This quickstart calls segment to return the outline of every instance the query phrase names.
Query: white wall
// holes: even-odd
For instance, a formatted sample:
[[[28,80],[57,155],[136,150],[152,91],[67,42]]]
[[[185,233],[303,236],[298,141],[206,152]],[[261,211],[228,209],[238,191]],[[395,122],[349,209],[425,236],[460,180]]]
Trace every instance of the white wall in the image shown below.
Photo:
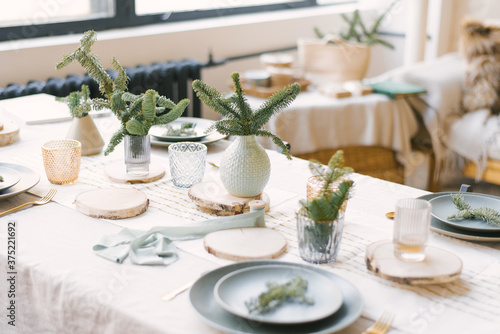
[[[101,59],[105,66],[109,66],[109,60],[115,55],[123,66],[132,66],[160,61],[194,58],[204,63],[208,60],[208,54],[211,49],[215,60],[242,55],[295,46],[298,37],[312,37],[315,25],[325,31],[338,31],[342,23],[339,12],[350,12],[355,8],[351,5],[339,6],[262,14],[210,19],[193,22],[176,23],[98,32],[98,40],[93,49]],[[72,52],[79,44],[80,34],[0,43],[0,87],[13,82],[25,83],[31,80],[45,80],[50,77],[63,77],[68,74],[83,73],[79,65],[75,64],[61,71],[56,71],[55,66],[64,53]],[[234,71],[242,72],[248,69],[261,67],[257,57],[229,62],[222,66],[205,69],[202,74],[203,80],[221,90],[227,90],[230,73]],[[391,68],[401,65],[404,39],[390,36],[389,40],[397,45],[396,52],[376,45],[373,51],[372,62],[369,69],[368,76],[380,74]],[[394,22],[393,16],[388,22]]]

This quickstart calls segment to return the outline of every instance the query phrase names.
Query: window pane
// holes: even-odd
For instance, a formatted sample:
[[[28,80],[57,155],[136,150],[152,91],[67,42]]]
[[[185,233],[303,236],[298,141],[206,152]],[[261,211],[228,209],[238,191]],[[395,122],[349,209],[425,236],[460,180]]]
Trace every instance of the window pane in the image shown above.
[[[141,15],[161,13],[178,12],[202,10],[209,10],[238,7],[246,7],[267,5],[294,2],[302,2],[302,0],[183,0],[185,1],[177,0],[135,0],[135,6],[136,14]]]
[[[14,0],[3,3],[0,13],[0,27],[27,25],[37,25],[51,23],[85,20],[110,17],[114,16],[114,6],[112,0],[80,0],[76,1],[66,0]]]

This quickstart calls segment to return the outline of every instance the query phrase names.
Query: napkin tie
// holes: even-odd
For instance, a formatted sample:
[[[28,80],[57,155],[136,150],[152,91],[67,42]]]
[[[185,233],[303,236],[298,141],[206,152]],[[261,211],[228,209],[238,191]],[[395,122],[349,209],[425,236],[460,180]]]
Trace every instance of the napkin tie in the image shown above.
[[[209,233],[225,229],[247,227],[265,227],[265,211],[263,207],[251,207],[250,212],[239,215],[223,217],[190,224],[182,226],[154,227],[147,231],[124,228],[118,233],[114,235],[105,235],[100,240],[93,248],[94,252],[98,255],[106,259],[114,262],[121,263],[130,255],[130,259],[132,263],[140,265],[167,265],[175,262],[178,258],[177,249],[173,241],[176,240],[186,240],[200,238]]]

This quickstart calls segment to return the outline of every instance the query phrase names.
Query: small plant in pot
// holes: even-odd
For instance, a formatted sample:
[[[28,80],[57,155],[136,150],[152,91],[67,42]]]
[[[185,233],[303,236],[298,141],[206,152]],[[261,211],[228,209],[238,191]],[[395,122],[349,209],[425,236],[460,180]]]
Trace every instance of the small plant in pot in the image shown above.
[[[90,98],[88,88],[82,87],[82,91],[72,93],[66,98],[71,110],[75,114],[82,114],[91,110],[97,110],[110,109],[120,122],[122,126],[112,136],[105,151],[105,155],[110,154],[121,141],[125,139],[125,161],[128,173],[138,175],[144,175],[148,173],[150,154],[149,130],[152,126],[168,124],[180,117],[189,103],[189,99],[184,99],[176,104],[168,98],[160,95],[157,91],[150,89],[143,93],[138,95],[128,92],[128,78],[125,70],[115,57],[111,60],[111,64],[117,75],[113,80],[103,67],[99,58],[90,51],[97,38],[94,31],[87,31],[81,40],[80,46],[71,54],[64,55],[62,60],[57,64],[56,69],[62,69],[76,60],[99,85],[99,90],[103,98]]]
[[[354,170],[349,167],[344,167],[343,151],[337,151],[330,160],[327,167],[315,161],[311,161],[309,166],[314,178],[318,180],[317,185],[319,185],[315,196],[308,201],[301,201],[301,207],[297,213],[297,228],[299,252],[302,258],[306,261],[313,263],[324,263],[335,262],[342,237],[346,203],[351,193],[354,182],[345,176]]]
[[[359,10],[355,10],[351,16],[344,14],[340,15],[347,24],[347,28],[339,33],[325,32],[321,31],[318,27],[313,28],[317,39],[298,39],[298,52],[301,65],[307,76],[317,84],[326,84],[332,82],[343,82],[353,80],[359,80],[363,79],[368,69],[370,57],[370,49],[372,45],[379,44],[394,50],[393,45],[379,37],[379,31],[380,25],[394,7],[401,0],[395,0],[388,6],[386,10],[376,18],[370,27],[364,22]]]
[[[90,99],[90,94],[89,87],[85,85],[82,85],[81,90],[70,93],[67,97],[56,97],[56,101],[65,102],[68,106],[73,119],[71,126],[65,138],[78,140],[81,144],[82,151],[81,154],[85,156],[100,154],[104,146],[104,141],[89,113],[92,109],[92,105],[88,102]]]
[[[253,197],[259,195],[269,180],[270,172],[270,162],[266,152],[256,140],[255,136],[271,137],[274,143],[281,148],[286,156],[291,159],[289,152],[282,139],[263,128],[272,116],[285,108],[296,98],[300,91],[300,85],[296,83],[290,85],[278,91],[273,95],[256,110],[252,110],[245,97],[240,81],[238,72],[231,74],[234,85],[234,94],[230,96],[225,96],[214,88],[199,80],[195,80],[192,85],[197,95],[204,104],[222,116],[221,120],[216,121],[213,126],[222,134],[236,136],[235,141],[226,149],[220,163],[220,174],[223,185],[230,194],[241,197]]]

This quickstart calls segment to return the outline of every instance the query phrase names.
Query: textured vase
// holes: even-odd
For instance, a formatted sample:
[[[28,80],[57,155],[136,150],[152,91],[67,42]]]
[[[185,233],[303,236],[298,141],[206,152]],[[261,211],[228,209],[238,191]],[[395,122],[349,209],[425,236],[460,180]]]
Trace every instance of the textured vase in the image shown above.
[[[310,218],[301,210],[297,214],[297,233],[299,253],[302,259],[308,262],[317,264],[330,263],[335,262],[337,257],[342,237],[344,222],[344,211],[340,209],[337,219],[330,221],[316,221]]]
[[[253,197],[261,194],[269,179],[270,173],[270,161],[266,152],[257,141],[253,134],[248,136],[238,136],[232,144],[228,147],[224,153],[220,163],[220,176],[223,184],[227,191],[232,195],[240,197]]]
[[[88,115],[80,118],[73,118],[71,126],[66,136],[66,139],[73,139],[79,141],[81,144],[81,155],[86,156],[95,155],[101,153],[104,145],[103,139],[92,118]]]

